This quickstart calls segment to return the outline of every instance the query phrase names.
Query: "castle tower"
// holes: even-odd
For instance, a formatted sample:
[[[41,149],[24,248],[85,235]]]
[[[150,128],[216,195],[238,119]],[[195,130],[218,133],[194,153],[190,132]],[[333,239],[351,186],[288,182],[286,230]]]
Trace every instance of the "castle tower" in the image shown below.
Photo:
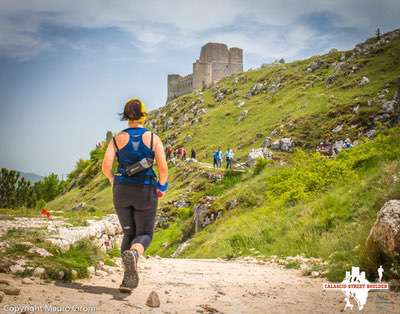
[[[180,75],[174,74],[168,75],[168,101],[174,98],[197,89],[208,87],[225,77],[234,74],[239,73],[243,71],[243,54],[242,49],[235,47],[228,49],[227,44],[217,43],[208,43],[201,48],[199,60],[198,58],[193,64],[193,74],[182,77]]]

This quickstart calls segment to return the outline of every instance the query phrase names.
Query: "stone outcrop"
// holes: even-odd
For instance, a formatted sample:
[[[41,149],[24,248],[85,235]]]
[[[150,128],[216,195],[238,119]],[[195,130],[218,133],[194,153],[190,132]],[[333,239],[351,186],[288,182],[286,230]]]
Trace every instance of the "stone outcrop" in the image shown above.
[[[294,142],[292,138],[283,138],[273,142],[271,145],[271,149],[276,150],[278,150],[286,152],[292,152],[294,148]]]
[[[251,167],[252,165],[253,167],[256,163],[257,159],[272,159],[272,152],[267,148],[266,147],[262,148],[252,149],[248,155],[247,158],[246,164]]]
[[[368,246],[376,249],[387,256],[391,257],[400,256],[400,200],[391,200],[386,202],[383,207],[379,211],[375,223],[371,229],[370,233],[367,240]]]
[[[88,226],[71,227],[55,226],[47,229],[54,234],[47,238],[46,240],[58,246],[64,250],[68,250],[70,246],[80,240],[85,239],[92,240],[94,244],[104,251],[112,248],[115,242],[118,242],[122,233],[121,227],[119,223],[117,215],[113,214],[105,217],[99,220],[87,220]]]
[[[2,220],[0,226],[0,235],[5,234],[8,230],[13,229],[39,228],[53,228],[64,225],[65,223],[64,221],[56,219],[39,218],[27,217],[15,217],[14,219],[6,220]]]

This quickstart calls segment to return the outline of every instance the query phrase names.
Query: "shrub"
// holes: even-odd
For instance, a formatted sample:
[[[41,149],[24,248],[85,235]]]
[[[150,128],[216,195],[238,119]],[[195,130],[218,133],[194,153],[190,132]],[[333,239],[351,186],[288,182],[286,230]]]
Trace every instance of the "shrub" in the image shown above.
[[[254,175],[258,175],[270,162],[270,160],[259,158],[258,158],[256,162],[256,164],[253,171]]]

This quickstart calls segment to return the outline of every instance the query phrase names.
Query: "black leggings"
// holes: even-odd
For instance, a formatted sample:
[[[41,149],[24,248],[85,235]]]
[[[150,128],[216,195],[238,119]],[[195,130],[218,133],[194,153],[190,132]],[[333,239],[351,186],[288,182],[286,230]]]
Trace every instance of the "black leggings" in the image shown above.
[[[121,252],[123,252],[130,249],[133,243],[141,243],[145,249],[148,247],[152,239],[158,200],[156,191],[156,187],[148,185],[130,184],[115,184],[113,187],[113,198],[114,206],[123,230],[123,238],[121,246]]]

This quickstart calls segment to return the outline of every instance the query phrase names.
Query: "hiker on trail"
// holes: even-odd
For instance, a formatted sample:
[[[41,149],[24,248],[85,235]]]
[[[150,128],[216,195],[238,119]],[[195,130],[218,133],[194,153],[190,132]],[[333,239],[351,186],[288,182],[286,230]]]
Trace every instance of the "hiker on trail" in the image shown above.
[[[196,159],[196,153],[193,147],[191,150],[191,159]]]
[[[353,145],[350,139],[348,138],[347,137],[344,141],[343,146],[343,148],[352,148],[353,146]]]
[[[174,157],[178,159],[179,159],[180,153],[179,147],[178,149],[177,147],[174,151]]]
[[[219,168],[221,167],[222,159],[222,152],[220,147],[218,147],[218,148],[213,154],[213,167],[215,168]]]
[[[334,148],[334,147],[331,142],[326,140],[326,141],[321,142],[317,147],[316,151],[317,151],[326,156],[331,156],[336,154]]]
[[[232,169],[232,166],[234,154],[232,149],[228,149],[228,150],[225,155],[226,161],[226,169]]]
[[[185,148],[183,146],[181,149],[181,156],[182,160],[185,160],[186,158],[187,152]]]
[[[125,270],[120,290],[122,292],[130,292],[137,287],[139,280],[137,269],[137,262],[139,257],[149,245],[152,239],[158,201],[158,197],[164,196],[168,186],[168,167],[162,142],[158,136],[143,127],[147,114],[143,102],[138,99],[131,99],[125,105],[124,110],[121,114],[121,120],[128,120],[128,128],[120,132],[109,142],[102,165],[102,171],[109,180],[113,190],[113,201],[123,232],[123,238],[121,246],[122,259]],[[115,157],[118,161],[118,168],[115,176],[112,169]],[[158,169],[158,179],[152,167],[154,159]]]
[[[167,145],[166,150],[166,160],[170,160],[171,159],[172,147],[169,145]]]

